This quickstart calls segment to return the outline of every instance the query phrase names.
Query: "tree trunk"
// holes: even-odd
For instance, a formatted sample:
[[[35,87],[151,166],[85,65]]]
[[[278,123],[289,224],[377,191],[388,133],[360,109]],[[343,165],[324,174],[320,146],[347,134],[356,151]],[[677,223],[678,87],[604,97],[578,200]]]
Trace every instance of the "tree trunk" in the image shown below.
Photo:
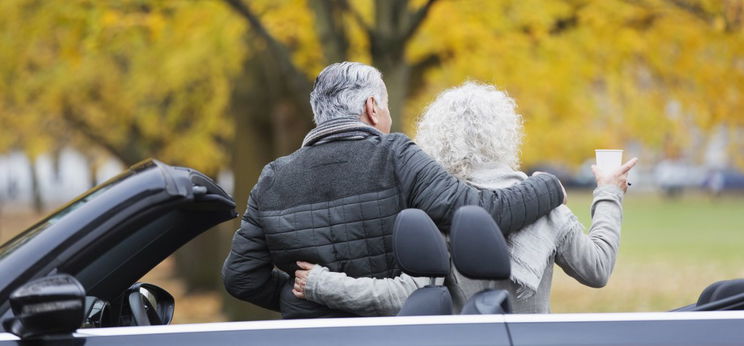
[[[53,178],[55,182],[61,182],[61,169],[60,165],[62,149],[63,149],[62,145],[58,144],[52,150],[51,154],[52,166],[52,170]]]
[[[266,65],[264,61],[263,53],[257,52],[256,56],[245,62],[244,72],[234,86],[231,109],[235,134],[233,145],[231,165],[234,177],[234,188],[233,195],[239,215],[238,219],[231,223],[231,229],[223,234],[220,256],[223,260],[228,253],[234,231],[240,227],[240,218],[245,210],[249,194],[252,188],[256,183],[263,167],[274,159],[277,151],[275,147],[280,144],[275,138],[276,132],[271,120],[272,108],[271,91],[277,88],[267,86],[277,82],[276,80],[270,81],[266,79],[275,77],[267,76]],[[223,311],[232,320],[244,320],[275,319],[280,316],[276,313],[236,299],[221,288],[223,299]]]
[[[374,27],[366,29],[370,42],[370,51],[373,63],[382,73],[389,93],[389,108],[393,122],[391,131],[400,132],[405,131],[404,124],[406,123],[404,114],[406,101],[410,95],[412,80],[411,76],[412,66],[405,58],[406,48],[409,44],[411,39],[426,17],[435,0],[428,0],[425,4],[414,10],[409,8],[409,0],[375,0],[375,18]],[[423,73],[423,69],[416,69],[416,73]]]
[[[276,103],[271,114],[274,147],[278,157],[290,154],[300,147],[305,136],[311,128],[312,113],[307,106],[300,110],[291,100],[283,100]]]
[[[340,1],[309,1],[309,7],[313,10],[315,17],[315,29],[321,42],[324,42],[321,46],[323,50],[326,62],[332,63],[339,62],[346,60],[347,52],[349,45],[344,24],[343,15],[343,8]]]
[[[30,172],[32,196],[32,206],[34,210],[37,214],[44,212],[44,204],[43,199],[41,193],[41,189],[37,172],[36,157],[29,157],[30,168]]]
[[[188,292],[216,291],[222,288],[220,276],[221,265],[223,260],[222,253],[216,250],[221,248],[223,240],[221,233],[228,228],[222,225],[218,225],[207,231],[183,246],[174,253],[177,274],[185,283]]]
[[[246,208],[247,199],[251,189],[257,181],[263,166],[272,160],[273,156],[271,131],[256,121],[246,112],[247,108],[243,108],[243,112],[235,113],[234,120],[235,134],[232,164],[232,168],[234,175],[234,189],[233,194],[237,207],[239,217],[230,224],[232,226],[229,232],[223,233],[220,256],[224,259],[228,252],[231,244],[233,232],[239,228],[242,215]],[[230,320],[254,320],[275,319],[280,318],[278,314],[232,297],[222,287],[221,291],[223,311]]]
[[[3,218],[3,209],[5,201],[4,194],[0,193],[0,244],[4,244],[5,242],[3,236],[3,226],[2,222]]]
[[[89,177],[89,185],[91,188],[97,186],[99,183],[97,176],[98,176],[99,165],[98,158],[93,154],[84,149],[83,148],[82,153],[86,160],[88,169]]]
[[[375,62],[375,65],[379,67],[383,75],[388,92],[388,105],[392,120],[392,127],[391,131],[396,132],[404,132],[405,116],[404,112],[407,97],[409,93],[410,75],[410,67],[402,61],[396,62],[386,61],[385,57],[377,57],[373,56],[373,61],[382,60],[386,62],[380,63]]]

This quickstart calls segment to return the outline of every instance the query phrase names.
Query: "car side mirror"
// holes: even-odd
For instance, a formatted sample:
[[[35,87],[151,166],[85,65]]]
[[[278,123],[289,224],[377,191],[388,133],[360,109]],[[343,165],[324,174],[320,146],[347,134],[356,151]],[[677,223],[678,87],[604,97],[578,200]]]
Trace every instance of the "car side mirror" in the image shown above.
[[[74,277],[67,274],[58,274],[37,279],[23,285],[11,293],[9,300],[14,317],[3,322],[5,329],[23,339],[53,334],[65,334],[74,332],[82,325],[84,317],[84,309],[85,289]]]
[[[131,324],[138,326],[157,325],[165,325],[170,323],[173,317],[175,302],[173,297],[165,290],[155,285],[144,283],[134,283],[125,293],[125,298],[131,313]]]

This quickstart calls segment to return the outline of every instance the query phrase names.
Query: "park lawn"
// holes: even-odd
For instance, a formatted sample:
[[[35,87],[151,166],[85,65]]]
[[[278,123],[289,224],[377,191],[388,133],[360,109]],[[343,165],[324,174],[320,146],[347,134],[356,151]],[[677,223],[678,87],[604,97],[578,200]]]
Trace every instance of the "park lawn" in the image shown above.
[[[556,268],[552,298],[553,312],[665,311],[694,302],[705,287],[714,281],[744,276],[744,195],[726,195],[718,198],[696,193],[685,194],[680,199],[667,199],[653,193],[636,193],[632,192],[626,196],[624,203],[624,216],[620,251],[613,275],[605,289],[593,289],[581,285]],[[592,195],[587,191],[569,191],[569,206],[588,229],[590,224],[589,211]]]

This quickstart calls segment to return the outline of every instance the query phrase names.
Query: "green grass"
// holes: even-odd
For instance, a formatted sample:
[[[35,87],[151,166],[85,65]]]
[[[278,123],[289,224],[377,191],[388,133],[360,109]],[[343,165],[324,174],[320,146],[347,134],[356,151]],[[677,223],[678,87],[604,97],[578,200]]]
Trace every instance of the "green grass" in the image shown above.
[[[653,193],[638,193],[631,191],[624,199],[624,215],[620,251],[613,275],[606,287],[599,289],[585,287],[563,273],[560,269],[556,268],[552,296],[553,312],[665,311],[695,302],[701,291],[713,281],[744,277],[744,195],[731,195],[714,198],[701,194],[686,194],[678,199],[667,199]],[[590,224],[589,209],[592,197],[590,192],[578,191],[569,191],[569,206],[588,229]]]
[[[736,261],[744,268],[744,195],[726,195],[715,199],[703,194],[687,194],[677,199],[664,198],[658,194],[648,193],[638,194],[631,191],[624,199],[624,214],[620,256],[649,260],[672,260],[686,262],[727,262]],[[590,224],[589,207],[592,195],[587,192],[570,191],[569,196],[569,206],[587,228]]]

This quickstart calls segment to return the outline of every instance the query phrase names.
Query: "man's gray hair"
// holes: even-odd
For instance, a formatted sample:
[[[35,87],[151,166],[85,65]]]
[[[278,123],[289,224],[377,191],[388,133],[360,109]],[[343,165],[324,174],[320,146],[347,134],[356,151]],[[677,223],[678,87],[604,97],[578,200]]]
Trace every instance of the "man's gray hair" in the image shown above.
[[[310,97],[310,101],[316,125],[331,120],[341,118],[358,118],[363,112],[366,99],[373,96],[379,107],[387,108],[387,99],[383,99],[383,95],[387,95],[381,73],[375,67],[355,62],[342,62],[329,65],[316,78]]]

